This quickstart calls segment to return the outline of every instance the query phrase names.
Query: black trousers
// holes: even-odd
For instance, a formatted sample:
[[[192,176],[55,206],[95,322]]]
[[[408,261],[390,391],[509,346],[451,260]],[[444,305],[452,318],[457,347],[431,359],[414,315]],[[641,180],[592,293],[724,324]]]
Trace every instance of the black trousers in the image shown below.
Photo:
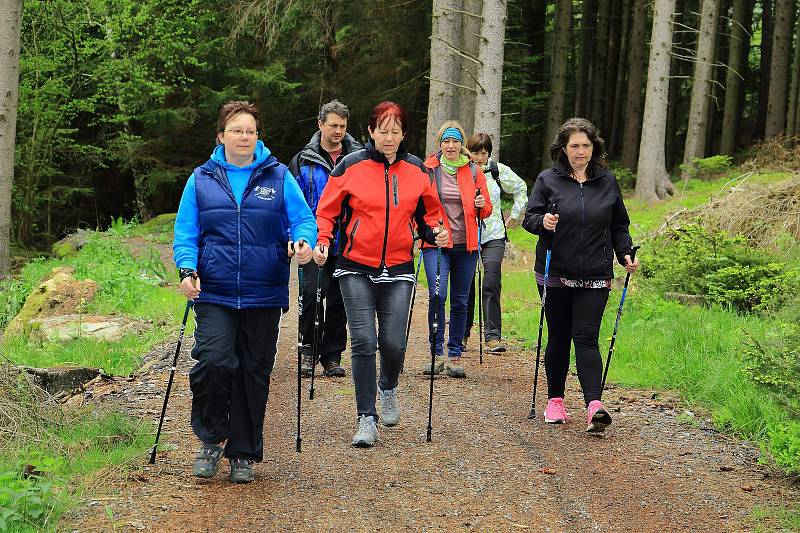
[[[203,443],[218,443],[226,439],[225,456],[231,458],[244,458],[260,462],[263,458],[263,427],[271,374],[275,361],[281,312],[281,308],[256,308],[239,310],[209,303],[196,303],[195,308],[197,325],[192,356],[197,362],[189,373],[190,387],[193,393],[191,423],[194,433]]]
[[[545,366],[548,388],[548,398],[564,397],[565,386],[570,360],[570,345],[574,343],[578,376],[586,406],[593,400],[600,399],[603,366],[599,349],[598,338],[602,317],[610,291],[603,288],[548,287],[545,311],[548,335],[548,340],[545,353]],[[537,285],[541,296],[543,286]]]
[[[338,278],[332,277],[336,266],[336,256],[330,256],[322,268],[321,299],[317,345],[321,363],[334,362],[341,365],[341,356],[346,347],[347,337],[347,321]],[[304,279],[303,302],[303,310],[300,321],[303,332],[304,352],[310,353],[313,345],[317,282],[317,278],[320,268],[313,260],[302,266]]]
[[[483,295],[484,337],[486,341],[502,338],[501,311],[500,299],[501,293],[501,267],[505,249],[505,239],[494,239],[483,244],[481,248],[481,259],[484,267],[482,289]],[[475,308],[475,284],[474,279],[470,289],[467,307],[467,321],[465,331],[465,337],[469,337],[471,328],[474,324]]]

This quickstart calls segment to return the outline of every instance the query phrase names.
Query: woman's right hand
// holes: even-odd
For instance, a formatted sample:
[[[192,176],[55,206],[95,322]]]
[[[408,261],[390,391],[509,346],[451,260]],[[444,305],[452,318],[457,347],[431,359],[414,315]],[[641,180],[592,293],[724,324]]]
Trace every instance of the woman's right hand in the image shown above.
[[[320,266],[324,265],[327,260],[328,256],[328,247],[321,245],[317,245],[313,251],[313,258],[314,262]]]
[[[200,280],[196,273],[193,275],[187,276],[181,281],[180,288],[181,292],[187,299],[194,300],[199,297],[199,293],[201,292],[201,285]]]
[[[558,214],[545,213],[543,220],[543,226],[545,230],[550,231],[555,231],[559,218]]]
[[[449,241],[449,235],[447,230],[443,226],[439,226],[433,229],[435,236],[435,242],[437,247],[446,247]]]

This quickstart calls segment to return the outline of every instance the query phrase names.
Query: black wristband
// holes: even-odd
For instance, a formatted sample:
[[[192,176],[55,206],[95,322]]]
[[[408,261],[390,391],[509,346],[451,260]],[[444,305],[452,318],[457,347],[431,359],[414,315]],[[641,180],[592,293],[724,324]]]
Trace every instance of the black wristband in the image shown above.
[[[179,271],[179,275],[181,283],[186,277],[191,277],[196,278],[197,276],[196,272],[192,269],[186,268],[180,268]]]

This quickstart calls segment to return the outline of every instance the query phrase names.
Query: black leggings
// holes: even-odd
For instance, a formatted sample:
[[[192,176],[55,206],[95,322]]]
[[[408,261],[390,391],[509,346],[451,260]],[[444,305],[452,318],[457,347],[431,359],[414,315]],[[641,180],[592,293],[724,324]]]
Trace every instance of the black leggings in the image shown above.
[[[603,366],[598,343],[599,331],[603,313],[609,296],[609,290],[605,289],[560,287],[548,287],[545,312],[548,331],[548,339],[545,355],[545,365],[548,387],[548,398],[564,397],[565,386],[570,360],[570,344],[574,342],[576,357],[576,366],[586,405],[593,400],[600,399]],[[541,296],[543,286],[537,285]]]

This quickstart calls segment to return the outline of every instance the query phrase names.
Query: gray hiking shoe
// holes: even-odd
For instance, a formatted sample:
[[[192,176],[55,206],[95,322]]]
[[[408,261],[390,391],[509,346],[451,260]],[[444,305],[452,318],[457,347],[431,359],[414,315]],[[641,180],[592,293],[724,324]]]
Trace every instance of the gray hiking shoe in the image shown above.
[[[445,364],[445,357],[442,355],[437,355],[435,358],[435,362],[433,366],[433,374],[436,375],[440,374],[444,370]],[[422,367],[422,373],[425,375],[431,375],[431,364],[429,359]]]
[[[394,389],[380,391],[381,397],[381,410],[380,419],[382,424],[388,427],[393,427],[399,422],[400,416],[400,410],[397,395],[398,387],[392,388]]]
[[[465,378],[466,376],[464,367],[459,359],[452,358],[447,363],[445,367],[445,372],[447,376],[454,378]]]
[[[193,467],[193,475],[197,477],[209,479],[214,476],[218,469],[218,464],[223,452],[223,448],[217,445],[209,444],[203,444],[203,447],[200,449],[195,457]]]
[[[371,415],[362,415],[358,417],[358,429],[352,440],[352,446],[366,448],[372,447],[378,438],[378,432],[375,420]]]
[[[242,458],[234,458],[229,460],[231,469],[230,472],[230,481],[236,483],[248,483],[255,480],[253,465],[254,461]]]

